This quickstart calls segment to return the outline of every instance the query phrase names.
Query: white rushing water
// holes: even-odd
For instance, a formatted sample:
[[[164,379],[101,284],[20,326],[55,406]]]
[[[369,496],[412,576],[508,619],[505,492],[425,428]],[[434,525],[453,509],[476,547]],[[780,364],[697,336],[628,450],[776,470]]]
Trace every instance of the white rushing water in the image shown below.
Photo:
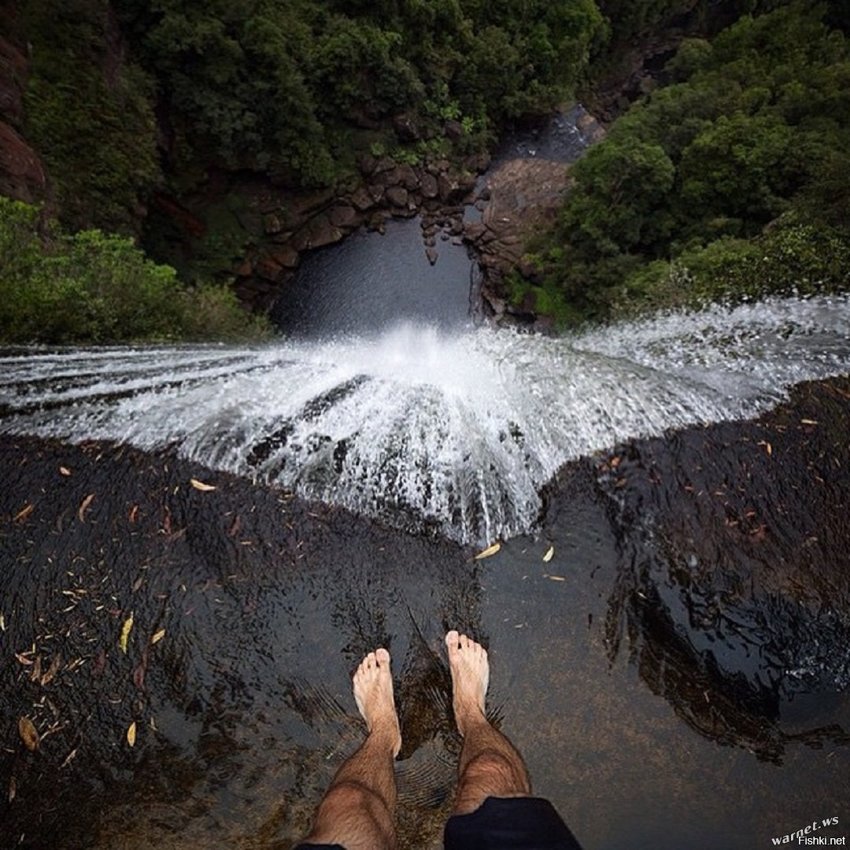
[[[530,530],[540,510],[539,489],[565,462],[625,440],[692,424],[751,417],[782,400],[795,382],[850,372],[850,298],[775,299],[732,309],[714,307],[698,313],[669,315],[555,339],[478,327],[446,335],[425,327],[403,326],[374,337],[311,342],[282,341],[260,347],[163,347],[21,352],[0,358],[0,432],[57,437],[76,442],[93,439],[121,441],[149,450],[175,446],[181,455],[409,528],[433,527],[458,540],[482,542]]]

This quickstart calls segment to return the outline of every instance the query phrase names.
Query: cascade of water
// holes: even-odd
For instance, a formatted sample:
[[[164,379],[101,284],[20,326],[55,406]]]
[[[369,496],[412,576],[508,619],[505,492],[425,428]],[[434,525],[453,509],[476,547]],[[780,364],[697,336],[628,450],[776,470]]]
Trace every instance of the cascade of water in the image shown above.
[[[486,328],[447,332],[407,324],[370,337],[346,337],[317,342],[283,341],[260,347],[165,347],[23,352],[0,357],[0,432],[58,437],[72,441],[96,439],[122,441],[150,450],[173,445],[183,454],[210,466],[249,476],[413,529],[431,526],[461,541],[482,541],[530,530],[540,510],[539,489],[565,462],[624,440],[697,423],[753,416],[781,400],[794,383],[850,371],[850,299],[842,297],[774,299],[733,308],[714,307],[695,313],[667,315],[555,339]]]

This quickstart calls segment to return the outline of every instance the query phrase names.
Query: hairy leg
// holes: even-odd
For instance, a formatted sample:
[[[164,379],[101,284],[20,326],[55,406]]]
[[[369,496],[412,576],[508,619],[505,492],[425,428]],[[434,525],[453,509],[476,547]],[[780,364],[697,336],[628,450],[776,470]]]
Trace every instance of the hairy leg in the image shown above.
[[[367,724],[368,735],[362,746],[340,767],[318,809],[313,829],[306,841],[317,844],[339,844],[350,850],[393,850],[396,846],[395,823],[396,788],[393,762],[401,747],[400,731],[394,704],[389,652],[381,648],[366,656],[354,675],[353,688],[356,703]]]
[[[458,729],[464,740],[459,765],[459,782],[454,814],[468,814],[477,809],[487,797],[516,797],[529,796],[531,792],[530,780],[522,758],[510,741],[487,721],[485,714],[485,697],[489,680],[489,665],[486,649],[465,635],[452,630],[445,636],[453,687],[453,706]]]

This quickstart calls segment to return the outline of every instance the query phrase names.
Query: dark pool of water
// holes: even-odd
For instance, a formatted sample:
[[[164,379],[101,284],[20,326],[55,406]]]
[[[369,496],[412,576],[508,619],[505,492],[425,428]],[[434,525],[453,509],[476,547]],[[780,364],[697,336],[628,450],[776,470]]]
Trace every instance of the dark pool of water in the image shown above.
[[[692,429],[675,438],[634,443],[569,469],[552,488],[538,538],[515,538],[485,561],[446,541],[412,536],[173,458],[96,445],[80,448],[7,437],[0,444],[0,551],[3,563],[0,781],[15,797],[0,800],[1,846],[39,848],[287,848],[302,835],[333,772],[363,736],[350,693],[349,675],[364,652],[382,643],[392,654],[405,745],[398,765],[401,847],[436,848],[451,801],[459,742],[452,729],[442,637],[448,627],[464,628],[490,645],[492,663],[490,713],[525,754],[537,792],[552,799],[588,850],[676,850],[705,847],[751,850],[819,818],[839,816],[838,836],[849,815],[846,780],[850,766],[850,705],[839,678],[848,653],[846,556],[850,541],[843,504],[848,490],[845,434],[848,385],[815,385],[801,401],[756,423]],[[823,651],[808,680],[785,669],[815,635]],[[30,716],[43,737],[38,753],[28,752],[17,735],[20,716]],[[129,612],[134,618],[125,654],[118,645]],[[782,508],[805,516],[785,531]],[[189,485],[192,476],[219,488],[205,493]],[[45,684],[42,674],[58,656],[58,672]],[[135,720],[138,740],[131,749],[125,734]],[[763,653],[746,666],[744,644]],[[720,499],[717,478],[736,496]]]
[[[462,326],[470,320],[473,265],[466,248],[438,235],[436,240],[437,262],[432,266],[425,252],[420,218],[387,221],[385,234],[361,230],[347,237],[345,242],[308,254],[293,281],[284,289],[272,312],[272,318],[284,332],[303,337],[325,337],[344,334],[379,332],[404,321],[419,321],[445,329]]]

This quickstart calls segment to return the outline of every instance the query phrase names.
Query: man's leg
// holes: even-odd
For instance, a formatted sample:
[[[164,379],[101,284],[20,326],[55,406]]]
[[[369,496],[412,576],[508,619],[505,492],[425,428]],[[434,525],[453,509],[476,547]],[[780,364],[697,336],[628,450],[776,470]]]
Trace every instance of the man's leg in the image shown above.
[[[450,631],[446,636],[446,641],[453,688],[453,706],[457,727],[464,740],[459,765],[459,782],[454,814],[468,814],[478,809],[487,797],[525,797],[531,794],[530,780],[522,758],[511,742],[488,722],[485,715],[485,697],[489,680],[489,664],[486,651],[481,645],[456,631]]]
[[[582,850],[565,823],[547,800],[532,797],[529,777],[521,756],[508,739],[490,725],[485,716],[485,697],[489,680],[489,667],[486,649],[466,636],[452,631],[445,635],[453,686],[453,704],[457,726],[464,739],[460,760],[458,791],[453,815],[447,823],[444,838],[445,850],[474,847],[513,850]]]
[[[382,647],[366,656],[353,677],[353,690],[356,703],[367,724],[368,735],[364,743],[339,769],[318,809],[313,830],[305,841],[310,844],[342,845],[347,850],[392,850],[396,845],[394,815],[397,795],[393,762],[401,747],[401,737],[394,701],[389,652]]]

